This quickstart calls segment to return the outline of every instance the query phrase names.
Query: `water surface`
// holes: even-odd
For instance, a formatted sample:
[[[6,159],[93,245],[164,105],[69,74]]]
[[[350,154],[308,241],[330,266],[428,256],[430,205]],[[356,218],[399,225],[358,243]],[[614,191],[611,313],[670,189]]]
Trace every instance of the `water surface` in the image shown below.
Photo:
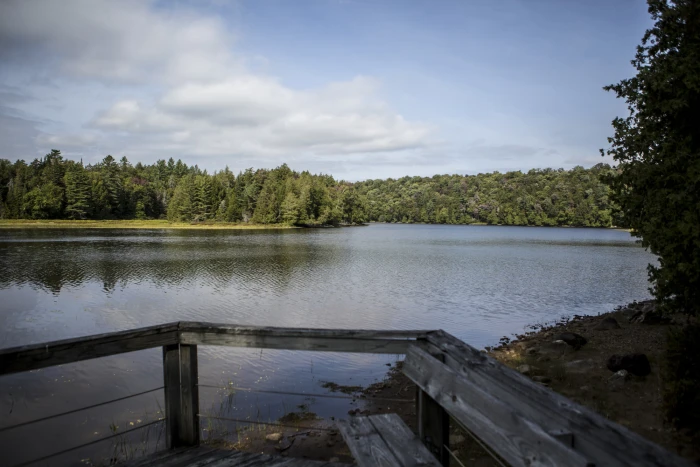
[[[262,231],[188,230],[0,230],[0,348],[183,320],[270,326],[387,329],[443,329],[478,347],[496,343],[499,337],[524,330],[526,325],[551,321],[565,315],[601,313],[631,300],[648,298],[646,265],[655,259],[622,230],[472,226],[376,225],[360,228]],[[162,386],[161,353],[156,349],[0,378],[1,427]],[[251,350],[200,347],[200,380],[203,385],[283,390],[323,394],[322,381],[363,384],[379,379],[396,357]],[[110,425],[123,431],[157,417],[163,396],[157,391],[133,399],[13,430],[0,431],[0,448],[10,464],[37,457],[110,434]],[[296,396],[280,396],[201,387],[202,411],[272,421],[290,410],[311,410],[324,417],[344,415],[350,401]],[[108,450],[113,446],[106,442],[47,461],[56,465],[70,463]],[[22,439],[38,435],[47,440],[29,453],[19,448]]]

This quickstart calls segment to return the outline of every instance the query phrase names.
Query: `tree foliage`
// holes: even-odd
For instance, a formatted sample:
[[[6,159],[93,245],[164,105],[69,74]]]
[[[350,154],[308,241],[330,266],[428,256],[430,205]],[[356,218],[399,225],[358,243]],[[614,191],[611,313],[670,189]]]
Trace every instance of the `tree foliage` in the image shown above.
[[[182,222],[250,222],[268,224],[318,225],[368,222],[414,222],[456,224],[481,223],[515,225],[570,225],[604,227],[620,224],[616,208],[609,199],[609,188],[600,180],[612,170],[604,163],[591,168],[531,170],[527,173],[518,172],[482,174],[472,176],[442,175],[349,183],[335,180],[332,176],[292,171],[286,164],[274,169],[248,169],[236,175],[228,169],[211,174],[177,160],[159,161],[152,165],[131,164],[125,157],[118,161],[110,155],[94,166],[62,159],[59,151],[53,151],[44,158],[30,163],[0,160],[0,218],[140,219],[161,218]]]
[[[700,3],[692,0],[648,0],[649,11],[655,23],[645,34],[632,62],[637,71],[635,76],[605,88],[628,102],[629,116],[613,120],[614,137],[608,139],[611,145],[607,151],[619,164],[614,176],[608,179],[614,195],[634,235],[641,237],[643,245],[659,256],[659,266],[649,265],[653,293],[662,304],[695,313],[700,309],[700,125]]]

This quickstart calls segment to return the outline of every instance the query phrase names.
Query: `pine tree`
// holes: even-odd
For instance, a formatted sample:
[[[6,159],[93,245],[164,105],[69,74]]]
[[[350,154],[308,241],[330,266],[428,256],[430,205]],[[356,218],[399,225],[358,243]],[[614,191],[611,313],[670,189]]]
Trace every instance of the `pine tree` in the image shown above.
[[[65,212],[66,216],[72,219],[84,219],[90,216],[92,207],[91,198],[91,185],[90,180],[82,165],[74,164],[67,170],[64,177],[66,189],[66,205]]]

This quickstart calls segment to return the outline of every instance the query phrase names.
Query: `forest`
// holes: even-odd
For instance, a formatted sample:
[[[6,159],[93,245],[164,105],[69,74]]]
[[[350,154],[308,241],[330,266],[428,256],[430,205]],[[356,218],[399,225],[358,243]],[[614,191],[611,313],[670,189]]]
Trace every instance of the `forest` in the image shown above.
[[[511,225],[607,227],[624,225],[619,209],[609,198],[610,192],[604,180],[615,172],[608,164],[598,164],[588,169],[578,166],[572,169],[533,169],[526,172],[491,173],[474,175],[441,175],[355,182],[338,181],[329,175],[293,171],[285,164],[273,169],[247,169],[236,174],[228,168],[212,173],[171,158],[148,165],[139,162],[133,165],[124,157],[118,160],[109,155],[97,164],[89,165],[63,158],[59,150],[51,150],[47,155],[31,162],[0,160],[0,219],[167,219],[174,222],[234,222],[309,226],[355,224],[369,222],[464,224],[477,223]]]

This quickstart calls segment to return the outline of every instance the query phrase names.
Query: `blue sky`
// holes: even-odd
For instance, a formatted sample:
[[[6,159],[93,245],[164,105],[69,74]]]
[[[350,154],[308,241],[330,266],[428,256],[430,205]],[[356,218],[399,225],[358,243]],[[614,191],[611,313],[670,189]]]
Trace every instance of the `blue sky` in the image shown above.
[[[212,170],[224,168],[273,167],[286,161],[293,169],[327,173],[350,180],[444,173],[471,173],[553,167],[590,166],[605,160],[597,153],[612,132],[610,120],[626,113],[625,105],[601,87],[632,75],[630,60],[650,20],[643,1],[503,0],[480,1],[316,0],[201,1],[11,0],[0,3],[0,104],[0,158],[31,159],[58,147],[67,157],[95,163],[107,154],[145,162],[171,157]]]

